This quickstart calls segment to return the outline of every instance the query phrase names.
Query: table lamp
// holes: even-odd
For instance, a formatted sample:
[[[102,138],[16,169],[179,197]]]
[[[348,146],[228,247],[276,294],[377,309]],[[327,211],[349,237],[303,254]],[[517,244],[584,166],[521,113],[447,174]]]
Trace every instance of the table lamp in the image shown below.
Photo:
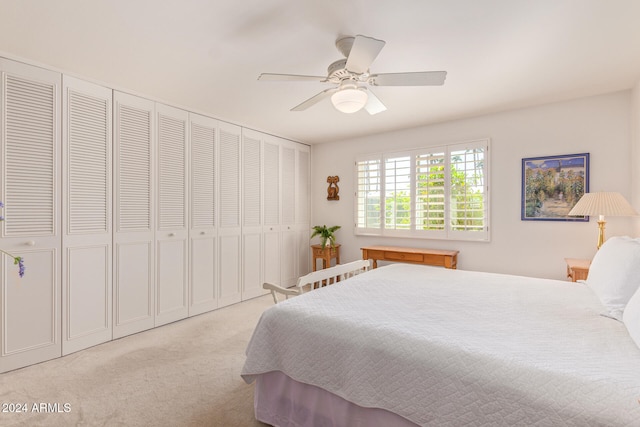
[[[606,222],[604,218],[606,215],[611,216],[636,216],[638,214],[622,195],[616,192],[597,192],[593,193],[585,193],[568,214],[570,216],[582,216],[599,215],[598,225],[599,229],[597,248],[600,249],[605,240],[604,233]]]

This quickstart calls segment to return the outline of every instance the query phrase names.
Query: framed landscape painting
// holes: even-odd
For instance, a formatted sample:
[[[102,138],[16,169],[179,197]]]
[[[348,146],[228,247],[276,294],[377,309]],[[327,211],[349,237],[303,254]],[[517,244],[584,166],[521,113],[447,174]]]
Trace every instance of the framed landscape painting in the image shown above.
[[[589,191],[589,153],[526,158],[522,159],[522,191],[521,220],[564,221],[589,221],[588,216],[568,216],[569,212],[584,194]]]

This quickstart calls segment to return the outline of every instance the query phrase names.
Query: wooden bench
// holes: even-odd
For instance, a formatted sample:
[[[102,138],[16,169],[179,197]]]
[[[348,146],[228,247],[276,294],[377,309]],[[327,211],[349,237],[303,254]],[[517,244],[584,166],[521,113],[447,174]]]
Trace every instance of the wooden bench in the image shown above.
[[[276,304],[279,303],[277,294],[284,294],[286,299],[290,296],[295,296],[307,291],[315,289],[319,287],[330,285],[346,280],[371,268],[371,260],[357,260],[349,263],[337,265],[326,269],[315,271],[299,278],[295,286],[291,288],[286,288],[267,282],[263,283],[263,288],[270,291]]]

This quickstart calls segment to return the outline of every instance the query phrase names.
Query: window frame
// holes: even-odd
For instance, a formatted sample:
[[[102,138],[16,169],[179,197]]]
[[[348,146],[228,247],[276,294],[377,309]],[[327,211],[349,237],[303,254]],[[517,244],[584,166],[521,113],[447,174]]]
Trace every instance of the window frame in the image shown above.
[[[354,235],[393,237],[438,239],[445,240],[490,241],[490,199],[489,186],[490,164],[489,158],[490,146],[489,138],[442,145],[429,146],[413,149],[373,153],[357,156],[355,162]],[[483,223],[482,230],[477,231],[463,230],[456,230],[451,221],[452,215],[452,192],[453,186],[451,174],[452,163],[452,152],[482,149],[482,167],[472,169],[482,171],[482,181],[481,185],[483,198],[482,215]],[[416,220],[417,214],[418,195],[416,190],[418,186],[417,167],[417,160],[418,156],[440,155],[444,153],[444,225],[441,229],[437,228],[426,230],[417,228]],[[389,159],[397,159],[409,156],[409,166],[410,222],[408,230],[398,226],[397,222],[393,221],[391,227],[387,226],[386,218],[387,206],[387,187],[388,183],[387,166]],[[378,227],[370,226],[372,221],[366,222],[367,227],[362,227],[365,223],[359,215],[363,208],[362,201],[367,199],[362,197],[360,185],[364,185],[360,179],[360,167],[363,162],[378,162],[379,202],[364,205],[364,209],[378,206],[379,214]],[[396,193],[394,193],[394,201],[398,200]]]

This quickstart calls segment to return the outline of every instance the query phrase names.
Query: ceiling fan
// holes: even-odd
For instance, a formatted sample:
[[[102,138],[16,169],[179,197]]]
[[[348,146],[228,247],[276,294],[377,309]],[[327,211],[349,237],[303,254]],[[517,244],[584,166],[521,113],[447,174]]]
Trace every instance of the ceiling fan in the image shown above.
[[[336,47],[346,57],[329,64],[327,76],[314,76],[285,74],[263,73],[257,79],[261,81],[315,81],[337,85],[319,93],[291,109],[291,111],[303,111],[330,96],[335,109],[345,113],[353,113],[363,108],[371,115],[379,113],[387,109],[383,103],[373,93],[367,86],[431,86],[444,84],[446,76],[446,71],[436,71],[371,74],[369,68],[384,46],[385,41],[361,35],[341,37],[336,42]]]

